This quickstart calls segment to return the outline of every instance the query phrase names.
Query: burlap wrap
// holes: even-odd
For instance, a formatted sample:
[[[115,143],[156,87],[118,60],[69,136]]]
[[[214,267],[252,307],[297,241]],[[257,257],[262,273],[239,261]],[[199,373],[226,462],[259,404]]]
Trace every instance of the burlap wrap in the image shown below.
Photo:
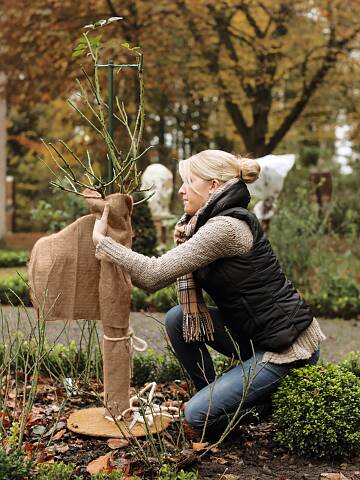
[[[131,281],[129,275],[118,266],[105,260],[100,261],[95,258],[95,250],[92,240],[92,234],[95,218],[100,218],[106,201],[110,206],[108,235],[116,241],[131,248],[132,234],[131,222],[132,200],[129,195],[115,194],[110,195],[104,200],[94,196],[93,192],[85,191],[87,203],[92,213],[77,220],[59,232],[40,239],[34,246],[28,265],[31,301],[38,312],[43,308],[47,320],[102,320],[104,334],[111,338],[120,338],[128,336],[131,292]],[[131,340],[127,339],[115,342],[103,341],[105,402],[113,415],[117,415],[129,407],[129,394],[131,363]],[[47,291],[46,301],[44,295]]]

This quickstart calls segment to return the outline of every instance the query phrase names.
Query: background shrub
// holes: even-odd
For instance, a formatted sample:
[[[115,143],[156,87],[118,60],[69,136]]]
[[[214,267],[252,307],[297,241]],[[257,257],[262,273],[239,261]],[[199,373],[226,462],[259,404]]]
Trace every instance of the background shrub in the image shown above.
[[[18,274],[7,277],[0,278],[0,302],[5,305],[7,304],[11,304],[15,306],[19,305],[22,303],[26,306],[31,306],[28,286],[25,279],[23,280]]]
[[[156,248],[157,246],[157,238],[156,229],[152,217],[148,202],[143,202],[134,206],[132,214],[132,221],[133,233],[134,235],[132,249],[137,252],[149,256],[155,256],[157,252]],[[133,197],[135,202],[140,200],[142,196],[138,194]]]
[[[80,217],[89,213],[89,210],[83,198],[79,196],[70,193],[54,191],[49,201],[39,200],[35,208],[30,211],[31,222],[33,231],[51,232],[51,233],[59,231]]]
[[[360,264],[358,260],[360,244],[357,237],[350,232],[357,232],[357,224],[344,217],[351,211],[350,207],[344,207],[341,225],[333,218],[332,214],[337,208],[337,200],[339,192],[335,191],[332,202],[321,208],[314,200],[314,190],[309,181],[309,170],[295,167],[287,177],[273,218],[270,225],[269,238],[283,270],[287,276],[301,292],[305,298],[313,307],[316,315],[330,317],[354,318],[360,310],[359,271]]]
[[[150,347],[145,353],[135,353],[133,360],[133,383],[136,385],[142,385],[147,382],[154,381],[158,383],[165,383],[172,382],[179,379],[184,379],[184,374],[176,358],[170,354],[156,354]]]
[[[305,294],[306,299],[313,307],[315,315],[333,317],[354,318],[360,311],[360,291],[357,283],[353,278],[328,275],[321,275],[321,287],[316,291],[306,291]]]
[[[280,387],[273,397],[274,417],[278,425],[278,432],[274,437],[282,446],[301,455],[332,458],[350,456],[357,452],[360,447],[360,380],[352,373],[334,365],[317,365],[294,370],[283,381]]]
[[[340,367],[345,369],[346,370],[351,372],[355,375],[360,378],[360,350],[355,352],[350,352],[346,358],[340,363]]]
[[[149,294],[146,300],[147,305],[154,311],[163,312],[167,311],[174,306],[178,304],[176,290],[174,286],[170,286],[159,290],[153,293]]]
[[[147,298],[148,294],[143,290],[139,288],[135,287],[133,287],[131,294],[131,309],[136,311],[145,310],[147,307]]]
[[[26,251],[3,250],[2,250],[0,250],[0,268],[4,268],[21,266],[25,266],[28,259],[29,253]]]

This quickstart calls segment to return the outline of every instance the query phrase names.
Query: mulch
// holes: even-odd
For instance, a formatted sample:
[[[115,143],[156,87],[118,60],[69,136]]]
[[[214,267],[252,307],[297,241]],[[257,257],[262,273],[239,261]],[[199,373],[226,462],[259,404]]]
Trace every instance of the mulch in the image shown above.
[[[168,451],[167,461],[185,468],[199,470],[199,478],[206,480],[259,480],[263,479],[294,480],[314,479],[333,480],[360,480],[360,454],[355,458],[338,460],[308,459],[289,453],[274,442],[275,425],[271,420],[257,424],[243,425],[219,446],[212,448],[204,455],[201,449],[193,449],[191,439],[182,451],[174,449],[173,444],[179,433],[178,421],[171,425],[163,438],[164,444]],[[157,460],[148,453],[148,466],[139,461],[139,446],[116,439],[99,439],[78,435],[68,430],[66,424],[69,414],[75,410],[100,405],[99,396],[103,386],[94,383],[91,387],[80,394],[67,399],[66,407],[62,411],[59,406],[66,397],[66,390],[60,385],[54,385],[49,378],[41,378],[35,404],[27,420],[24,443],[25,452],[39,463],[48,462],[59,462],[72,463],[76,466],[75,473],[86,478],[91,478],[88,472],[90,463],[95,461],[100,462],[108,472],[114,469],[121,470],[126,478],[132,479],[135,474],[146,479],[154,478],[150,463],[156,464]],[[166,384],[157,386],[157,401],[165,405],[179,405],[189,397],[185,384]],[[149,442],[145,438],[139,441],[143,451],[151,452]],[[10,417],[13,413],[11,399],[8,410]]]

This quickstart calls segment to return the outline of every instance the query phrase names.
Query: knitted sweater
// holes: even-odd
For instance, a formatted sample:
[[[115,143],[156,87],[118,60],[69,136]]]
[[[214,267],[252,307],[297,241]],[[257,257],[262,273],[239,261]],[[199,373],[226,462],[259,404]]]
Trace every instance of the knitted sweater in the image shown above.
[[[178,277],[203,267],[220,258],[246,254],[251,250],[253,243],[253,237],[247,222],[228,216],[218,216],[208,220],[189,240],[159,257],[147,257],[115,242],[110,237],[106,237],[97,244],[95,256],[99,259],[105,259],[121,266],[130,274],[133,284],[148,291],[155,291],[173,283]],[[309,326],[286,351],[278,353],[272,352],[265,352],[262,361],[280,364],[309,358],[319,347],[320,342],[325,339],[318,323],[315,318]]]

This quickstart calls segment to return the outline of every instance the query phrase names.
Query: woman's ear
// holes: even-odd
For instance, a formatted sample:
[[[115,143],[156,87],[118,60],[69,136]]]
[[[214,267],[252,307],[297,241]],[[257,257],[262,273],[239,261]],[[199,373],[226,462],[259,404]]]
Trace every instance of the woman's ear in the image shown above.
[[[210,191],[211,192],[215,191],[220,185],[220,181],[217,179],[213,179],[211,184]]]

